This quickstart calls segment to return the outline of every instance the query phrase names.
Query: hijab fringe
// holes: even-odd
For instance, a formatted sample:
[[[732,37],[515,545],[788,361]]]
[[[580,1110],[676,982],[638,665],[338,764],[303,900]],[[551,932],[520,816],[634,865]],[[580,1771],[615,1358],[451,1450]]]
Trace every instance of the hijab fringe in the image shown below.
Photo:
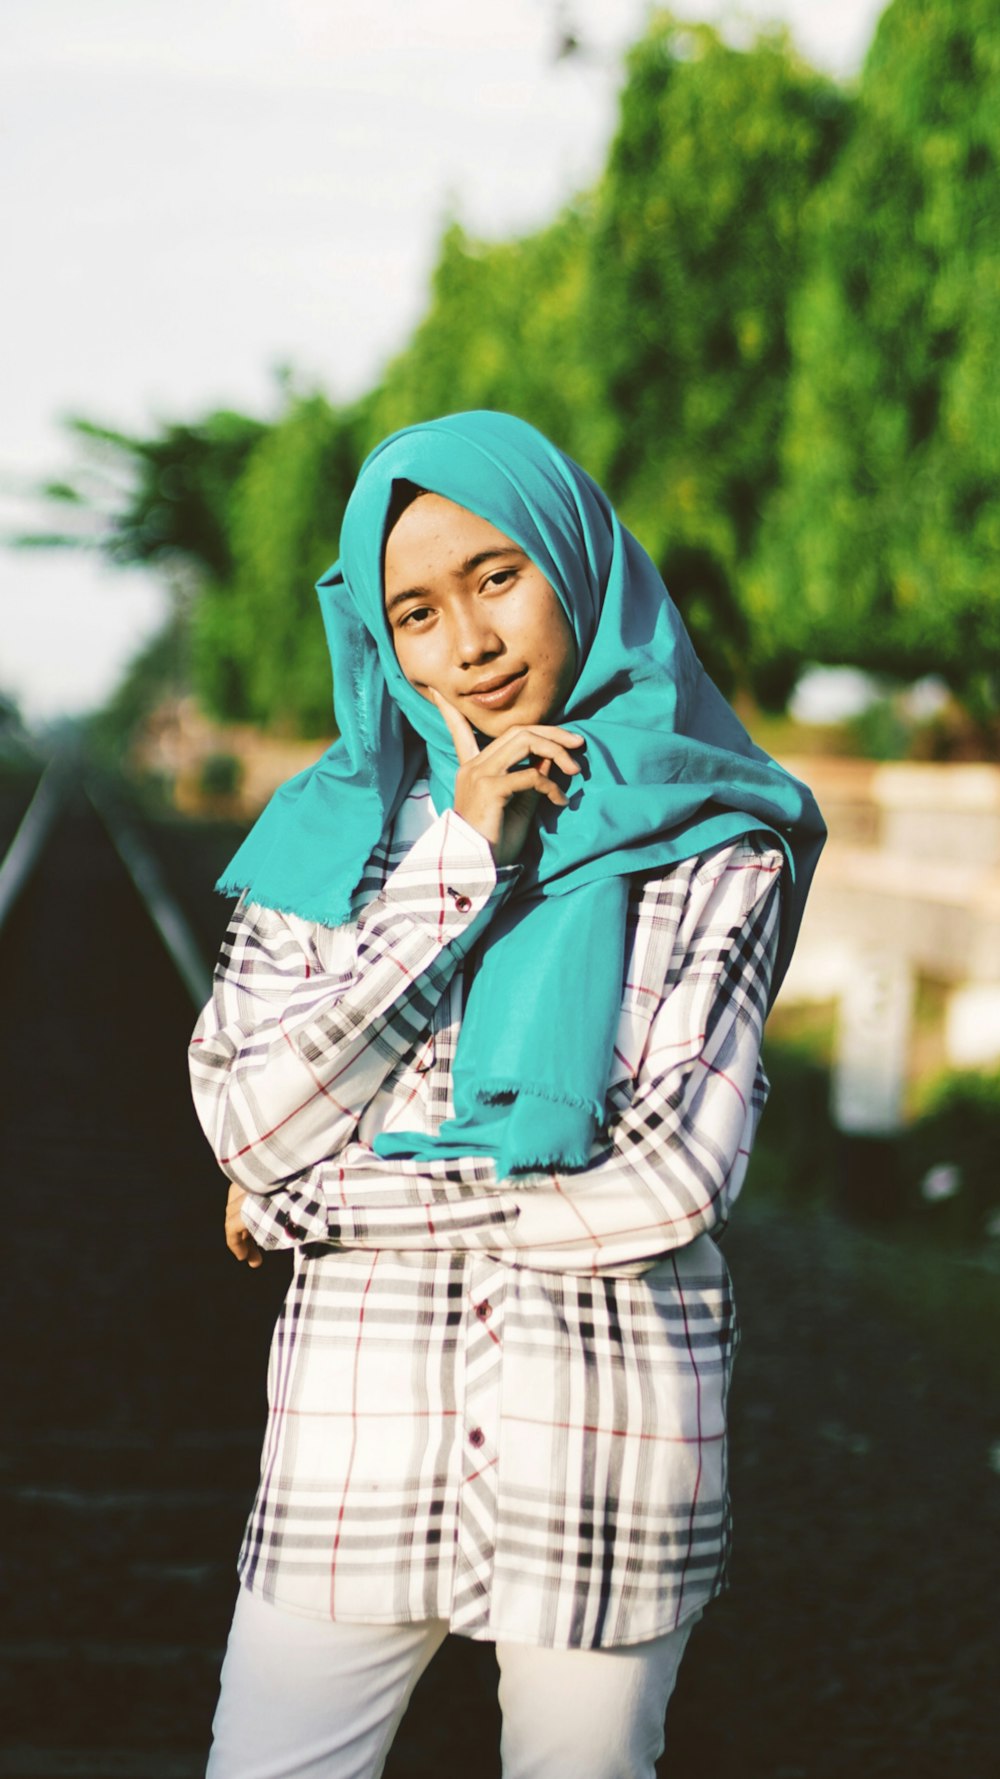
[[[215,893],[225,897],[245,898],[245,905],[264,908],[286,916],[292,916],[332,929],[349,925],[354,917],[350,902],[338,912],[327,904],[313,903],[307,898],[293,902],[279,896],[271,896],[259,880],[252,887],[241,878],[234,878],[224,875],[214,884]]]
[[[559,1173],[585,1170],[593,1164],[593,1156],[589,1150],[586,1152],[541,1154],[534,1158],[517,1159],[509,1163],[506,1177],[516,1177],[522,1174],[543,1173],[550,1175]]]
[[[598,1123],[604,1118],[605,1106],[587,1098],[539,1085],[512,1080],[506,1081],[491,1080],[476,1087],[473,1097],[486,1104],[493,1104],[521,1097],[544,1100],[549,1103],[565,1105],[575,1111],[588,1114]]]

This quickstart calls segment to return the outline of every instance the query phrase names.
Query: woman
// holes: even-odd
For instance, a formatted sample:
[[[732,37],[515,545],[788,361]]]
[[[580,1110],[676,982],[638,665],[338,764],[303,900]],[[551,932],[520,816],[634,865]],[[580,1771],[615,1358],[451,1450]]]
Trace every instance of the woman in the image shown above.
[[[661,1750],[664,1711],[691,1626],[724,1583],[729,1534],[724,1412],[736,1335],[727,1269],[714,1242],[741,1183],[767,1086],[758,1058],[764,1016],[788,962],[824,829],[810,792],[756,748],[703,671],[654,566],[587,475],[523,421],[473,412],[396,433],[366,460],[344,518],[340,560],[318,585],[333,661],[341,739],[317,765],[278,791],[219,886],[242,896],[191,1051],[198,1114],[231,1186],[226,1232],[238,1258],[291,1244],[296,1270],[273,1340],[261,1484],[247,1529],[209,1773],[216,1779],[378,1775],[416,1679],[449,1629],[498,1646],[505,1779],[648,1777]]]

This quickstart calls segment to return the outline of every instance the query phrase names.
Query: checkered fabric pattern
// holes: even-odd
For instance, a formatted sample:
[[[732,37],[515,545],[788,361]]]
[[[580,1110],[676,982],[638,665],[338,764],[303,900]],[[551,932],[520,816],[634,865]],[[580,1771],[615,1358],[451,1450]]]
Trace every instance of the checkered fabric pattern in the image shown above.
[[[262,1248],[295,1247],[295,1274],[273,1338],[261,1480],[239,1559],[243,1584],[282,1607],[309,1615],[388,1623],[438,1617],[470,1637],[561,1647],[608,1647],[652,1638],[674,1627],[724,1587],[730,1532],[726,1460],[726,1401],[737,1336],[729,1273],[715,1241],[739,1188],[768,1087],[758,1054],[777,935],[781,852],[760,832],[632,886],[621,1011],[606,1117],[586,1169],[497,1180],[491,1161],[383,1162],[370,1146],[382,1128],[433,1129],[450,1113],[451,1066],[462,1013],[464,962],[519,873],[495,868],[487,843],[451,811],[437,818],[421,783],[369,864],[351,924],[333,930],[253,905],[238,907],[190,1050],[196,1108],[224,1173],[248,1190],[243,1219]]]

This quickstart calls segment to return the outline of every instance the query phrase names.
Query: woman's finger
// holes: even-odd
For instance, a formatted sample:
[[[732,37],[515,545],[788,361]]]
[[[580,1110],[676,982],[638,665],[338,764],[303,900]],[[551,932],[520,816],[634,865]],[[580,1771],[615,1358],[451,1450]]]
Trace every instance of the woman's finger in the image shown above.
[[[507,773],[498,783],[502,788],[504,799],[513,798],[527,791],[533,791],[544,796],[558,807],[566,807],[568,800],[562,790],[538,767],[529,767]]]
[[[263,1254],[242,1220],[241,1209],[246,1196],[245,1191],[235,1183],[230,1183],[228,1191],[224,1222],[226,1243],[229,1250],[239,1262],[247,1261],[252,1269],[259,1267],[263,1261]]]
[[[478,758],[480,752],[473,728],[462,713],[433,688],[428,688],[429,695],[441,714],[448,728],[454,744],[459,765]]]
[[[525,758],[547,759],[571,777],[579,773],[582,768],[564,745],[544,730],[520,729],[503,734],[478,755],[484,769],[504,772]]]
[[[485,756],[505,742],[520,740],[522,753],[537,751],[536,742],[543,741],[555,742],[569,749],[577,749],[585,745],[585,737],[560,726],[539,724],[535,725],[519,725],[506,731],[490,743],[482,750]]]
[[[255,1240],[244,1226],[235,1227],[227,1217],[226,1232],[226,1241],[228,1249],[239,1262],[247,1262],[251,1268],[255,1269],[263,1264],[263,1254]]]

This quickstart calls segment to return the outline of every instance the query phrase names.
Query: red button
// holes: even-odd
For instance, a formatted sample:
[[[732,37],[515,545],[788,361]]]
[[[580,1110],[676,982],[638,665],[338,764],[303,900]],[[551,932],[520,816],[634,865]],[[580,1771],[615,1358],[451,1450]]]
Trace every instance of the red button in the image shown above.
[[[492,1316],[492,1306],[487,1300],[476,1306],[476,1315],[482,1321],[486,1321]]]
[[[455,906],[458,911],[463,913],[467,912],[471,909],[472,905],[471,899],[463,893],[454,897]]]
[[[481,1428],[477,1427],[471,1430],[468,1436],[470,1444],[478,1450],[485,1442],[485,1436]]]

